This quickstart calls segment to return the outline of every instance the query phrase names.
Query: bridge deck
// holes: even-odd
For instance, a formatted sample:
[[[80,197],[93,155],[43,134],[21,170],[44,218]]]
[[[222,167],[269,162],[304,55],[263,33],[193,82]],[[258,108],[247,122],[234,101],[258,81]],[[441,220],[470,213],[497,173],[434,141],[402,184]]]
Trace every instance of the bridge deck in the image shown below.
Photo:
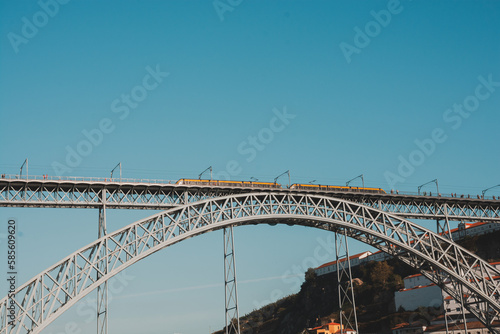
[[[179,185],[172,181],[145,182],[145,180],[124,180],[120,182],[115,179],[44,179],[0,178],[0,206],[8,207],[99,208],[105,204],[107,208],[124,209],[151,209],[162,210],[210,198],[251,192],[280,193],[303,195],[319,195],[339,198],[366,205],[409,218],[463,220],[477,220],[500,221],[500,199],[484,198],[453,197],[445,194],[438,196],[420,195],[413,193],[372,193],[360,191],[350,191],[296,190],[285,188],[269,188],[257,186],[229,186]]]

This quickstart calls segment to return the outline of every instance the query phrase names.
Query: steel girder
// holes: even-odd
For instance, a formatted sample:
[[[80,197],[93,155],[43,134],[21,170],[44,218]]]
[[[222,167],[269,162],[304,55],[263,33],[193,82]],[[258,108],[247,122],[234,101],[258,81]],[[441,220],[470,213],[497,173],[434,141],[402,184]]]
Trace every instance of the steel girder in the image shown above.
[[[280,193],[284,190],[276,189],[246,188],[211,186],[192,186],[169,184],[100,182],[37,180],[30,180],[0,179],[0,206],[17,207],[57,207],[80,208],[100,208],[104,202],[108,209],[158,209],[162,210],[203,200],[228,195],[255,192],[265,192],[271,194]],[[445,219],[453,221],[500,221],[500,200],[471,199],[467,198],[419,196],[392,194],[376,194],[341,192],[295,191],[286,190],[292,194],[302,194],[328,196],[339,198],[369,206],[404,218],[427,219]]]
[[[260,193],[235,195],[210,199],[168,210],[139,221],[106,235],[65,258],[18,288],[15,295],[16,316],[14,326],[8,325],[8,307],[10,300],[6,297],[0,300],[0,333],[38,333],[57,317],[94,289],[127,267],[159,250],[193,236],[230,226],[264,223],[282,223],[303,225],[336,232],[341,231],[351,237],[371,245],[395,257],[420,271],[424,275],[440,286],[454,298],[458,299],[462,290],[452,287],[461,287],[470,293],[464,306],[492,331],[490,323],[500,312],[500,304],[495,298],[500,291],[500,282],[494,280],[500,272],[483,260],[447,239],[412,222],[373,208],[336,198],[285,193]],[[107,270],[106,274],[101,269],[104,261]],[[449,280],[454,284],[443,284]],[[104,258],[98,255],[106,253]]]

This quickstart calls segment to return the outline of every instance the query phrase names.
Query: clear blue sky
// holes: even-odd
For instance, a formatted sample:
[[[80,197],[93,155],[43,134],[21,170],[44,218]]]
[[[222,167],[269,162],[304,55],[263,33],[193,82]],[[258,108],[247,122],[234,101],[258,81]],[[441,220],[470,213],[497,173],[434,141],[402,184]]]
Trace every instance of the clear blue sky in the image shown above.
[[[231,179],[247,180],[251,177],[270,181],[286,170],[291,170],[292,182],[341,184],[362,173],[367,186],[416,192],[417,185],[438,178],[441,191],[475,194],[500,182],[499,168],[500,44],[500,2],[496,1],[333,1],[245,1],[219,14],[211,1],[70,1],[55,8],[53,1],[4,1],[0,2],[0,104],[2,131],[0,135],[0,172],[14,175],[27,157],[30,174],[105,176],[121,161],[124,177],[173,179],[194,177],[211,164],[216,175],[223,175],[230,160],[237,164]],[[135,277],[111,304],[110,330],[122,333],[207,333],[223,326],[222,232],[213,232],[173,246],[131,267],[126,273]],[[301,266],[319,244],[317,238],[328,238],[323,232],[302,228],[258,226],[236,228],[241,314],[273,298],[275,288],[287,294],[297,291],[296,285],[278,278],[295,266]],[[0,220],[16,216],[21,228],[20,278],[23,282],[95,238],[98,213],[92,210],[1,209]],[[75,322],[84,331],[95,327],[73,309],[49,327],[46,333],[62,333],[67,322]],[[107,214],[111,231],[148,215],[153,212],[112,211]],[[86,153],[68,160],[68,149]],[[93,133],[94,144],[87,145],[84,132]],[[362,251],[368,247],[353,242],[353,251]],[[286,110],[290,118],[273,120]],[[219,1],[219,9],[228,6],[226,0]],[[500,187],[487,194],[500,195]],[[107,133],[96,135],[100,125]],[[427,145],[420,149],[416,141]]]

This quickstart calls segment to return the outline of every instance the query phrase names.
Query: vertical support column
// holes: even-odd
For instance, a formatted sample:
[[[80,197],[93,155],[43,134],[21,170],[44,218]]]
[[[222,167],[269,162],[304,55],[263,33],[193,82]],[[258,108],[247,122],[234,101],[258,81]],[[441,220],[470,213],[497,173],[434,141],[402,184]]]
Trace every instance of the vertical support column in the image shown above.
[[[445,333],[448,334],[449,332],[448,316],[447,315],[446,303],[444,295],[442,290],[441,289],[441,294],[442,298],[443,308],[445,323]]]
[[[336,256],[337,275],[338,285],[338,293],[340,313],[339,317],[341,328],[340,330],[342,334],[345,333],[347,328],[354,329],[358,334],[358,327],[356,309],[353,286],[351,269],[347,239],[346,231],[345,228],[342,232],[336,231],[335,234]],[[347,310],[345,309],[351,306],[351,310]]]
[[[108,330],[108,316],[107,312],[108,300],[108,291],[107,282],[106,282],[98,286],[97,291],[97,334],[107,334]],[[99,219],[98,238],[104,237],[107,233],[106,228],[106,215],[105,211],[106,193],[106,189],[102,189],[102,207],[99,208]],[[108,266],[107,247],[106,242],[98,251],[98,256],[100,260],[98,264],[97,280],[107,273]]]
[[[453,237],[451,233],[448,216],[448,208],[447,204],[443,204],[445,218],[443,222],[438,219],[436,221],[437,229],[437,233],[453,242]],[[451,315],[449,315],[447,311],[446,304],[443,293],[443,308],[445,324],[446,329],[446,333],[449,333],[449,325],[453,323],[456,329],[460,329],[458,327],[457,319],[452,319]],[[462,284],[459,287],[460,292],[460,296],[458,302],[460,303],[461,307],[462,320],[464,324],[464,329],[467,334],[467,327],[465,311],[464,302],[464,294]],[[450,279],[443,279],[443,284],[447,284],[450,283]],[[440,274],[444,274],[443,272]]]
[[[453,284],[453,289],[459,292],[459,298],[456,300],[461,304],[461,309],[462,321],[464,325],[463,329],[464,333],[468,333],[467,325],[467,321],[465,311],[464,290],[462,285],[453,282],[452,280],[448,279],[448,284]],[[460,332],[461,330],[458,325],[458,319],[452,319],[451,316],[447,314],[446,307],[443,301],[445,323],[448,331],[448,326],[450,321],[454,320],[454,325],[456,329]],[[462,269],[458,267],[459,271],[459,275],[462,276]],[[458,262],[458,258],[456,258],[457,264]],[[455,329],[451,332],[455,333]],[[451,235],[450,238],[451,240]],[[446,285],[446,280],[445,283]]]
[[[231,226],[223,229],[224,238],[224,267],[225,289],[225,334],[240,334],[240,329],[238,305],[236,275],[235,260],[234,245],[233,226]]]
[[[443,223],[438,219],[437,221],[436,219],[437,227],[437,233],[444,237],[453,241],[452,235],[451,234],[451,230],[450,228],[448,219],[446,218],[443,222]]]
[[[460,328],[458,319],[457,317],[453,318],[447,311],[445,301],[443,295],[443,300],[444,316],[446,328],[446,333],[452,332],[452,333],[464,331],[464,334],[468,332],[466,315],[465,312],[464,291],[462,285],[458,284],[454,284],[454,289],[459,290],[460,296],[458,300],[461,306],[462,323],[465,325],[463,329]],[[451,284],[453,283],[448,283]]]
[[[449,227],[449,222],[446,213],[447,209],[445,206],[445,220],[442,225],[439,219],[436,220],[436,227],[437,233],[447,239],[452,240],[451,230]],[[443,306],[443,314],[444,316],[446,333],[449,334],[449,324],[453,323],[451,318],[447,311],[446,302],[443,289],[441,289],[442,300]],[[442,278],[442,283],[443,285],[447,284],[447,278]],[[439,277],[446,277],[443,271]]]
[[[461,307],[462,320],[464,325],[464,333],[468,333],[467,322],[465,311],[464,294],[463,286],[461,284],[460,287],[460,300],[459,300]]]

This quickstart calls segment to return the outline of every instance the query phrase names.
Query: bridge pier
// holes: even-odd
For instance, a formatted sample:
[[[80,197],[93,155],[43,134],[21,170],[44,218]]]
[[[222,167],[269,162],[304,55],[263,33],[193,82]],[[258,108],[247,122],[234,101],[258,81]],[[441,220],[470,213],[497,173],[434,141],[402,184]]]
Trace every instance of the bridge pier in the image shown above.
[[[453,239],[449,223],[448,214],[448,208],[447,204],[444,204],[444,215],[445,217],[442,223],[440,219],[436,220],[437,233],[453,242]],[[445,323],[446,333],[449,333],[449,327],[452,322],[455,328],[455,329],[459,330],[456,319],[454,321],[448,313],[445,300],[443,295],[443,310]],[[467,324],[465,312],[464,297],[464,293],[463,288],[461,285],[458,287],[454,287],[460,289],[460,296],[458,301],[461,306],[461,310],[462,320],[464,324],[464,330],[467,334]],[[442,281],[442,285],[447,284],[452,280],[444,278]],[[440,277],[447,277],[441,273]]]
[[[358,334],[358,328],[356,308],[353,286],[348,244],[346,231],[345,228],[342,232],[336,231],[335,234],[336,256],[336,264],[338,285],[339,311],[339,317],[341,328],[341,334],[345,333],[345,329],[349,328],[354,329]],[[346,312],[345,308],[349,308],[351,306],[351,310]]]
[[[97,287],[97,334],[107,334],[108,330],[108,315],[107,311],[108,305],[108,290],[107,281]],[[98,251],[98,262],[96,274],[96,279],[98,280],[107,273],[108,266],[107,247],[107,243],[106,241]],[[102,198],[102,205],[99,209],[98,238],[104,237],[107,233],[106,226],[106,207],[105,205],[106,191],[104,188]]]
[[[224,256],[225,300],[225,334],[240,334],[240,327],[238,305],[236,274],[235,262],[234,243],[233,226],[230,226],[223,229],[224,239]]]

